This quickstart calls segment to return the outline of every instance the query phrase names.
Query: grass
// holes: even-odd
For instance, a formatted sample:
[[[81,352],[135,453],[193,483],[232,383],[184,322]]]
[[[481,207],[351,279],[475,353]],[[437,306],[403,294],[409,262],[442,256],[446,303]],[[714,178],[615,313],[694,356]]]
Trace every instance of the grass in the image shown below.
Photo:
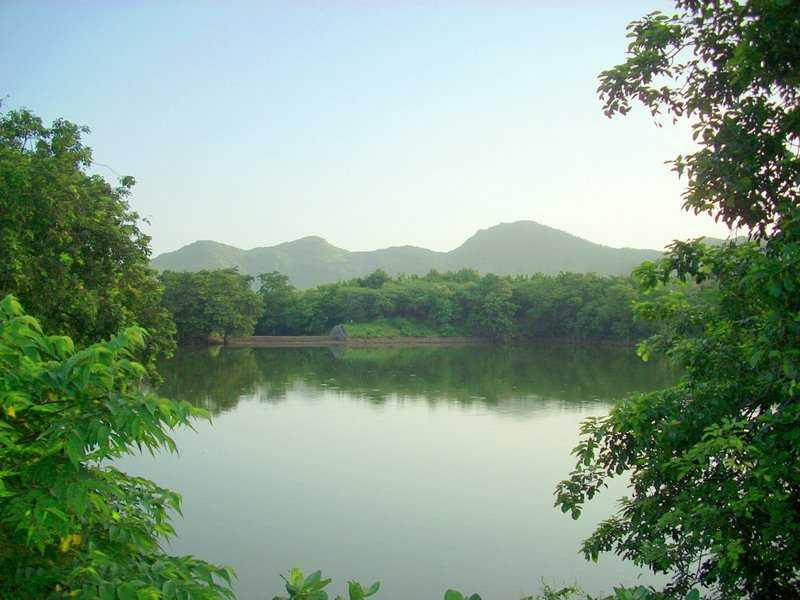
[[[452,327],[437,328],[429,324],[406,318],[383,318],[371,322],[355,323],[345,323],[344,327],[349,337],[356,338],[368,338],[385,337],[389,338],[400,337],[450,337],[463,334]]]

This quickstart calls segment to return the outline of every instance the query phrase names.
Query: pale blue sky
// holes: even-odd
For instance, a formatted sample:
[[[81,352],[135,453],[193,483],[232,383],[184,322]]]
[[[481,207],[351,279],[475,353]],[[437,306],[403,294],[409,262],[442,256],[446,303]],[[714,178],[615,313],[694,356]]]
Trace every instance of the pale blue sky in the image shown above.
[[[306,235],[321,235],[335,245],[355,250],[410,244],[449,251],[480,228],[528,218],[610,246],[660,247],[675,237],[727,234],[724,226],[680,211],[682,185],[662,162],[690,148],[686,128],[655,127],[641,109],[625,118],[605,119],[595,93],[597,73],[624,59],[626,23],[655,8],[671,8],[660,0],[532,1],[513,0],[435,1],[300,0],[277,2],[0,1],[0,93],[7,107],[28,107],[48,120],[61,116],[91,127],[95,160],[138,179],[131,205],[149,220],[155,254],[201,239],[213,239],[245,248],[278,243]]]

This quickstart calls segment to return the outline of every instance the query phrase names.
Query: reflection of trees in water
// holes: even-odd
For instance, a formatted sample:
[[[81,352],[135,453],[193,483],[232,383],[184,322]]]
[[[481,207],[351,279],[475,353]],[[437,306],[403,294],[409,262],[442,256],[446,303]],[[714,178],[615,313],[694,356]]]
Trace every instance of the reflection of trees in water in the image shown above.
[[[242,396],[253,394],[261,378],[252,350],[248,348],[228,351],[218,347],[193,349],[180,349],[173,358],[159,362],[158,369],[164,381],[158,392],[171,398],[187,401],[216,413],[227,411],[235,407]]]
[[[423,399],[431,403],[454,402],[464,405],[477,403],[491,407],[533,399],[550,399],[572,404],[613,400],[634,391],[645,391],[667,386],[676,378],[663,364],[642,363],[630,349],[527,345],[523,346],[491,346],[376,348],[335,349],[319,348],[281,348],[203,349],[182,351],[159,366],[165,381],[160,392],[173,398],[184,399],[217,413],[232,409],[242,397],[255,396],[264,401],[281,401],[293,386],[301,383],[319,390],[339,390],[375,403],[382,403],[391,397],[414,400]]]

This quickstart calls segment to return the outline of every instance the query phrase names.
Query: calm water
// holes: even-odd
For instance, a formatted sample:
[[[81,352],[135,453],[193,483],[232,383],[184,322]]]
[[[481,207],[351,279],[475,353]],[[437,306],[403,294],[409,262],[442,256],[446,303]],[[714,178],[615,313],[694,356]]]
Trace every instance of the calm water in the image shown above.
[[[234,567],[240,577],[236,591],[242,600],[271,598],[282,590],[279,574],[296,565],[308,571],[318,568],[335,579],[331,590],[343,593],[346,579],[383,582],[379,600],[439,599],[448,587],[481,593],[485,600],[513,599],[539,590],[541,579],[557,584],[580,583],[587,592],[600,593],[621,582],[634,583],[640,572],[612,556],[601,557],[599,564],[586,563],[578,552],[579,543],[599,520],[610,514],[625,487],[620,484],[593,502],[578,522],[552,508],[555,483],[569,473],[579,423],[584,417],[607,413],[613,400],[633,391],[645,391],[669,385],[674,376],[663,365],[642,363],[627,349],[503,347],[483,346],[452,348],[358,349],[206,349],[183,352],[161,366],[164,394],[208,408],[215,415],[213,424],[198,423],[197,432],[181,431],[176,436],[181,456],[133,457],[122,462],[122,468],[146,476],[184,494],[184,518],[177,521],[178,539],[172,543],[172,552],[195,555]],[[639,581],[650,583],[653,577],[644,573]]]

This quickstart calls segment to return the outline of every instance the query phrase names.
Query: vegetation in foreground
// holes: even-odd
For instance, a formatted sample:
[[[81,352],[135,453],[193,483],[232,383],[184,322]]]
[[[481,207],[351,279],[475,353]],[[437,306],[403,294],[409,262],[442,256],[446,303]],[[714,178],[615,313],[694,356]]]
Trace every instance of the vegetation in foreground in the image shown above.
[[[0,597],[9,599],[60,598],[139,600],[148,599],[230,599],[231,570],[190,557],[166,555],[160,544],[175,532],[169,522],[171,512],[180,510],[180,496],[145,479],[130,476],[108,465],[110,461],[136,448],[151,451],[176,449],[168,432],[208,413],[185,402],[175,402],[142,390],[147,371],[132,357],[145,346],[145,331],[132,326],[109,340],[78,350],[69,336],[45,336],[37,320],[27,315],[11,295],[0,302],[0,540]]]
[[[612,595],[594,598],[583,593],[579,588],[572,586],[556,589],[543,582],[541,593],[534,596],[526,596],[520,600],[662,600],[667,598],[656,591],[642,586],[632,588],[620,587],[615,589]],[[333,580],[323,578],[319,570],[307,576],[300,570],[294,567],[288,576],[282,576],[286,584],[287,596],[275,596],[272,600],[328,600],[329,596],[325,589]],[[380,588],[380,582],[376,582],[367,588],[356,581],[348,581],[348,600],[361,600],[377,594]],[[474,593],[468,595],[450,588],[444,593],[443,600],[482,600],[481,595]],[[693,590],[678,600],[699,600],[700,596],[698,590]],[[345,600],[340,594],[334,600]]]
[[[12,292],[49,332],[69,336],[82,345],[112,336],[127,326],[136,324],[148,329],[147,360],[174,348],[175,328],[168,312],[161,302],[161,287],[154,270],[149,267],[150,239],[139,229],[139,216],[131,210],[126,200],[134,185],[133,177],[123,177],[114,189],[100,176],[87,174],[86,170],[92,163],[91,149],[82,144],[82,137],[89,129],[58,119],[48,128],[28,110],[0,113],[0,275],[0,298]]]
[[[667,328],[642,347],[643,355],[662,350],[687,373],[678,386],[625,399],[607,417],[584,422],[574,473],[557,487],[557,505],[576,516],[611,477],[627,473],[632,485],[618,512],[607,519],[582,546],[587,559],[609,551],[673,578],[665,593],[680,595],[696,585],[708,590],[709,596],[724,598],[796,598],[800,583],[800,385],[800,95],[800,3],[775,0],[699,2],[678,0],[679,15],[650,14],[629,26],[629,60],[601,75],[600,91],[608,116],[627,113],[633,100],[641,101],[656,117],[690,118],[698,146],[693,153],[672,160],[674,171],[687,178],[684,209],[710,213],[730,226],[746,228],[757,242],[709,248],[697,243],[675,243],[667,259],[640,267],[637,277],[651,290],[676,277],[718,285],[717,302],[697,307],[670,295],[642,306],[641,310],[667,323]]]

